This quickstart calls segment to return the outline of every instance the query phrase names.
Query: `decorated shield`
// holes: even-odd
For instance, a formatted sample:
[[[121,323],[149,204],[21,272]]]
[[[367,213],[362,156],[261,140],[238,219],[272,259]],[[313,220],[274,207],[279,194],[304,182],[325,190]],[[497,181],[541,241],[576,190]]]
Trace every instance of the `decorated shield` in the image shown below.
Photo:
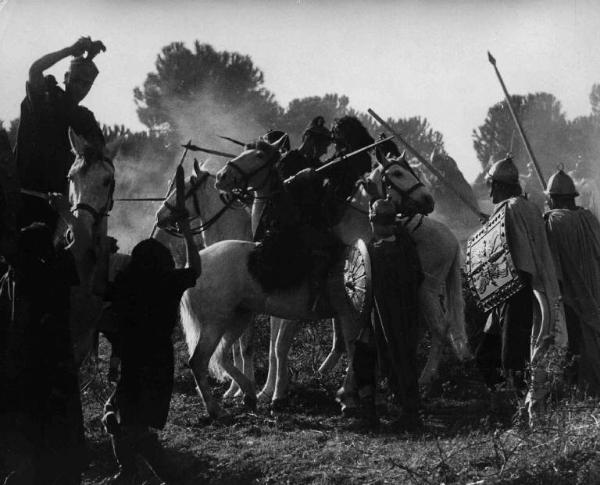
[[[349,247],[347,251],[344,267],[344,288],[349,300],[359,319],[365,319],[369,317],[371,311],[372,299],[371,270],[370,260],[366,244],[360,238],[354,245]]]
[[[478,306],[486,312],[508,299],[524,287],[524,281],[515,266],[510,252],[506,234],[506,206],[503,206],[498,212],[491,217],[484,227],[472,236],[467,243],[467,251],[466,272],[471,290],[478,302]]]

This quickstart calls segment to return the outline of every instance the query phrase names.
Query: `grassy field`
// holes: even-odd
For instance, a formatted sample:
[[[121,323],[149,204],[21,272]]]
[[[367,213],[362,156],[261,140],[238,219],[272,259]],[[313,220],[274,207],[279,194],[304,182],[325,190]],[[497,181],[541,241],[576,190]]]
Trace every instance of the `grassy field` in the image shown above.
[[[178,359],[176,383],[168,424],[161,437],[177,476],[172,484],[280,484],[291,483],[344,484],[348,483],[481,484],[600,484],[600,403],[593,400],[567,398],[554,404],[545,425],[532,432],[513,420],[517,404],[509,399],[491,400],[476,371],[459,365],[448,355],[435,397],[424,400],[424,429],[418,433],[395,434],[390,427],[390,417],[383,413],[381,427],[368,432],[353,432],[339,413],[334,397],[342,376],[342,365],[331,375],[318,380],[316,370],[330,347],[330,327],[311,323],[303,328],[292,350],[292,412],[272,417],[264,406],[255,413],[246,413],[239,404],[231,403],[232,422],[228,425],[210,423],[195,390],[192,376],[186,365],[187,353],[178,335],[176,341]],[[104,378],[107,359],[103,344],[99,370],[86,369],[84,379],[97,375],[84,392],[86,430],[92,459],[84,484],[100,484],[116,471],[108,439],[100,425],[101,406],[110,389]],[[259,342],[257,346],[258,382],[263,383],[266,372],[267,324],[259,324]],[[215,383],[216,392],[223,393],[224,384]]]

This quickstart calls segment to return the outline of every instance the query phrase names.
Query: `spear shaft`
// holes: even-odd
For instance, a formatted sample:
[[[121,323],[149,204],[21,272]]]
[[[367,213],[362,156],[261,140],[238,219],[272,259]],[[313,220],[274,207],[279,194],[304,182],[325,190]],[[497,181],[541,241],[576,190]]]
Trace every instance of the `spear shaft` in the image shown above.
[[[520,121],[512,105],[510,97],[502,77],[496,65],[496,60],[488,50],[488,59],[494,68],[497,77],[500,83],[505,96],[508,107],[514,122],[516,125],[529,157],[534,166],[536,174],[541,184],[544,191],[546,190],[547,186],[543,174],[527,138]]]
[[[397,132],[390,127],[388,123],[383,120],[380,116],[371,109],[368,109],[368,113],[382,126],[404,144],[409,151],[426,167],[450,190],[479,218],[486,217],[486,216],[461,193],[430,163],[414,148]]]
[[[320,167],[316,169],[316,172],[321,172],[326,170],[332,166],[336,165],[356,155],[369,150],[377,146],[394,138],[394,136],[391,136],[384,139],[378,141],[374,143],[361,148],[354,151],[345,155],[340,156]]]

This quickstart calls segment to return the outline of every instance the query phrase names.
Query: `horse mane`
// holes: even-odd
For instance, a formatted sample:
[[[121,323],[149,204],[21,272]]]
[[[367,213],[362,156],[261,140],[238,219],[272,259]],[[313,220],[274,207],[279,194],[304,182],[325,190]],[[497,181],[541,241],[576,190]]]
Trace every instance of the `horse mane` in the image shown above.
[[[334,120],[334,125],[332,131],[337,131],[343,133],[344,137],[350,144],[349,148],[353,150],[372,144],[374,140],[359,119],[353,116],[347,115]]]

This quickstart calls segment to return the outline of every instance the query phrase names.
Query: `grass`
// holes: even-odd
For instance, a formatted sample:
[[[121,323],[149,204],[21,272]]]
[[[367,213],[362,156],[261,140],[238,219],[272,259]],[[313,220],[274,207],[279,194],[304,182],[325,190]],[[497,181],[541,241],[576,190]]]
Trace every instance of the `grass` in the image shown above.
[[[315,379],[315,370],[330,348],[329,326],[310,324],[303,328],[292,350],[292,372],[295,382],[291,396],[293,412],[271,417],[267,409],[261,408],[255,413],[248,413],[235,403],[230,409],[234,418],[228,426],[207,422],[201,400],[196,394],[192,377],[185,364],[187,357],[183,344],[178,337],[176,345],[178,358],[176,384],[168,424],[162,434],[162,441],[177,474],[174,484],[297,484],[396,483],[419,484],[587,484],[600,483],[600,458],[599,453],[600,403],[595,400],[570,397],[552,405],[546,424],[532,431],[513,424],[514,405],[497,406],[490,412],[490,398],[476,372],[462,367],[448,357],[437,396],[426,400],[424,414],[425,427],[422,432],[397,434],[392,431],[389,416],[384,414],[379,430],[364,433],[352,431],[339,413],[333,396],[342,376],[342,365],[327,379]],[[107,361],[103,344],[98,375],[84,393],[86,432],[93,460],[84,480],[85,484],[98,484],[116,471],[107,438],[100,424],[101,406],[110,389],[103,378]],[[258,379],[261,383],[266,373],[266,354],[257,355]],[[259,328],[259,351],[267,348],[265,322]],[[215,382],[215,391],[225,391],[225,384]]]

